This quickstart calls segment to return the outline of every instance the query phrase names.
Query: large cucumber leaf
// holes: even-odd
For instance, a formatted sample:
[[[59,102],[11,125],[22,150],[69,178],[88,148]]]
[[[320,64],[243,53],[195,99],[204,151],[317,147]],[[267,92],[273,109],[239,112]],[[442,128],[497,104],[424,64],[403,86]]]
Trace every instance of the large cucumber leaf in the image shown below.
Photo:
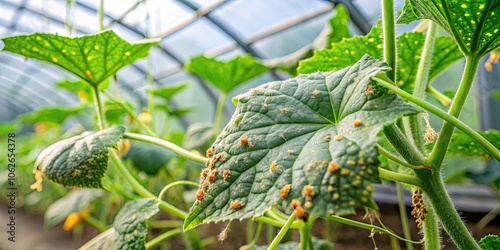
[[[238,56],[229,61],[225,62],[212,58],[208,58],[203,55],[191,59],[184,67],[189,71],[197,75],[211,83],[221,91],[225,93],[229,93],[233,89],[239,85],[269,70],[268,68],[260,63],[251,56],[250,55]]]
[[[421,19],[429,19],[440,25],[456,42],[465,55],[469,55],[476,54],[481,56],[500,46],[500,28],[498,24],[500,21],[500,1],[496,0],[479,0],[471,1],[443,0],[405,0],[405,4],[402,15],[398,21],[400,23],[407,23]]]
[[[110,229],[97,236],[79,249],[82,250],[99,250],[120,249],[145,250],[145,237],[147,233],[146,221],[159,212],[158,203],[156,200],[143,198],[127,202],[120,210],[114,219],[113,228]]]
[[[332,48],[324,50],[319,50],[314,52],[314,56],[300,62],[298,72],[304,74],[320,71],[325,72],[333,70],[338,70],[356,63],[363,55],[368,54],[379,59],[383,59],[382,48],[382,28],[377,24],[366,36],[358,36],[340,41],[332,44]],[[416,74],[425,38],[423,34],[419,32],[402,33],[398,38],[398,55],[397,84],[406,91],[412,93]],[[429,81],[431,81],[449,66],[453,63],[462,58],[462,55],[450,37],[437,37],[431,63],[431,70],[429,74]]]
[[[482,249],[487,250],[495,250],[500,249],[500,239],[497,235],[493,235],[491,234],[486,236],[479,241],[479,245],[480,245]]]
[[[104,176],[108,162],[108,147],[115,147],[118,141],[123,135],[124,131],[124,127],[112,127],[98,132],[86,132],[81,135],[62,140],[53,144],[41,152],[35,163],[35,170],[41,170],[44,176],[50,180],[65,186],[92,188],[102,188],[101,180]]]
[[[35,58],[63,68],[79,77],[92,85],[96,86],[109,77],[115,74],[120,69],[130,64],[139,59],[147,56],[150,48],[156,45],[159,41],[158,39],[150,40],[144,40],[137,43],[129,43],[118,36],[111,30],[107,30],[96,34],[72,38],[52,34],[38,33],[27,35],[19,35],[3,38],[2,39],[5,45],[3,50],[22,55],[28,58]]]
[[[417,110],[393,94],[389,94],[385,89],[376,88],[371,83],[370,77],[380,74],[390,69],[386,64],[365,55],[361,60],[351,67],[335,72],[301,75],[293,79],[268,83],[235,98],[236,112],[206,155],[210,158],[204,171],[195,202],[184,224],[184,229],[188,230],[202,223],[236,219],[243,219],[261,215],[273,205],[282,203],[289,212],[291,199],[301,200],[310,216],[346,215],[353,212],[359,206],[376,207],[371,197],[372,183],[378,182],[377,135],[385,125],[391,124],[401,116],[417,114]]]

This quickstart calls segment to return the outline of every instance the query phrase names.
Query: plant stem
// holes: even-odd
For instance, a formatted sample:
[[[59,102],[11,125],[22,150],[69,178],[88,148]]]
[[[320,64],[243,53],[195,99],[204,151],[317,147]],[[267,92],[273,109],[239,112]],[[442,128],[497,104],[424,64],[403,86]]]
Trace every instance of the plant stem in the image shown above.
[[[198,185],[198,183],[191,181],[186,181],[182,180],[184,181],[176,181],[169,184],[164,187],[161,191],[158,196],[158,199],[162,199],[162,196],[163,198],[165,192],[170,188],[177,185],[187,185],[197,187]]]
[[[134,121],[137,121],[140,127],[149,135],[154,137],[158,137],[158,135],[152,130],[142,122],[140,121],[135,113],[135,111],[131,109],[129,105],[123,101],[115,97],[114,97],[106,92],[104,92],[109,99],[115,102],[121,106],[127,113],[130,117],[132,117]]]
[[[88,223],[96,228],[101,232],[103,232],[107,230],[108,228],[106,225],[94,217],[90,215],[88,215],[84,217],[84,220]]]
[[[406,238],[401,237],[386,229],[376,226],[360,222],[342,217],[333,215],[335,216],[332,216],[326,217],[330,220],[356,227],[369,230],[373,230],[387,234],[400,240],[405,242],[409,242],[413,244],[421,244],[424,242],[422,241],[418,241],[420,242],[404,239]]]
[[[99,31],[105,30],[104,29],[104,23],[103,25],[104,19],[104,0],[100,0],[99,15]]]
[[[92,86],[93,95],[94,99],[94,104],[96,113],[97,121],[98,126],[99,130],[103,130],[106,127],[104,115],[102,105],[101,99],[100,98],[98,86]]]
[[[450,115],[433,105],[421,99],[417,98],[393,85],[393,84],[377,77],[372,77],[372,79],[376,81],[381,85],[387,88],[400,96],[417,105],[434,114],[461,130],[477,142],[487,150],[490,154],[492,156],[500,162],[500,150],[493,145],[487,140],[482,136],[474,130],[458,119]]]
[[[411,169],[421,169],[426,167],[420,166],[416,166],[412,165],[401,159],[397,156],[388,151],[379,145],[378,148],[379,153],[383,155],[389,159],[390,160],[398,164]]]
[[[251,244],[250,243],[254,237],[253,238],[254,225],[253,221],[249,220],[247,220],[246,223],[246,243],[249,244]],[[258,223],[261,224],[263,223]]]
[[[282,239],[285,235],[295,219],[295,217],[294,213],[292,213],[284,225],[271,243],[268,248],[268,250],[271,250],[276,248]],[[301,237],[301,241],[302,243],[302,239]]]
[[[432,206],[443,227],[455,244],[460,249],[469,250],[480,249],[478,245],[475,241],[454,207],[450,198],[444,186],[444,184],[440,174],[438,173],[433,174],[426,170],[417,170],[415,172],[422,182],[421,188],[429,199]]]
[[[449,107],[451,103],[451,99],[447,96],[442,93],[433,87],[428,85],[426,91],[440,102],[444,105],[444,106]]]
[[[264,216],[258,216],[253,218],[254,221],[261,222],[272,226],[279,227],[283,227],[284,225],[284,223],[279,221],[275,219]],[[270,227],[266,228],[269,229],[269,228]]]
[[[413,96],[417,98],[424,99],[425,97],[426,89],[428,85],[428,77],[429,75],[433,49],[434,49],[435,37],[437,26],[434,22],[430,21],[427,32],[426,37],[422,51],[420,56],[420,60],[419,64],[415,78],[415,83],[413,92]],[[408,117],[409,121],[411,134],[416,147],[421,151],[425,152],[423,136],[422,116],[419,114],[412,116]]]
[[[394,172],[379,167],[378,169],[380,177],[391,181],[400,182],[418,187],[422,185],[420,180],[417,177]]]
[[[457,92],[454,98],[450,108],[448,114],[453,117],[458,118],[460,114],[467,97],[472,85],[480,58],[474,55],[466,57],[466,62],[463,75]],[[440,134],[434,146],[431,154],[429,158],[429,161],[439,168],[441,167],[443,161],[453,134],[454,130],[454,126],[449,122],[445,121],[440,132]]]
[[[391,71],[387,72],[387,76],[394,82],[396,82],[397,57],[396,49],[396,36],[395,32],[394,9],[394,5],[393,0],[382,0],[382,14],[383,36],[383,42],[384,60],[392,69]]]
[[[384,128],[384,133],[389,141],[398,152],[409,164],[417,166],[427,165],[426,160],[417,148],[407,139],[403,133],[398,127],[394,126],[388,126]]]
[[[306,222],[302,228],[300,230],[300,249],[303,250],[308,250],[308,246],[311,247],[309,243],[310,243],[311,239],[311,222]]]
[[[124,138],[126,138],[141,141],[146,142],[160,146],[161,146],[172,151],[172,152],[176,153],[181,156],[196,162],[203,163],[205,163],[208,159],[200,155],[191,152],[187,150],[168,141],[163,140],[155,137],[144,135],[134,133],[130,133],[126,132],[125,134],[124,132]]]
[[[256,231],[252,240],[247,244],[245,249],[252,249],[252,248],[257,242],[259,238],[263,225],[263,223],[261,222],[259,222]],[[241,247],[240,249],[242,249]]]
[[[178,228],[166,232],[149,241],[146,243],[145,244],[145,248],[148,249],[152,249],[157,246],[163,241],[172,237],[176,235],[178,235],[182,233],[182,228]]]
[[[154,81],[152,73],[152,61],[151,57],[148,57],[148,68],[147,72],[148,92],[148,112],[150,113],[151,117],[151,121],[149,124],[149,128],[151,131],[155,131],[155,105],[154,98],[155,98],[153,90],[154,90]]]
[[[424,193],[424,204],[426,204],[427,213],[423,224],[423,228],[425,237],[424,249],[441,249],[440,231],[438,223],[438,219],[434,210],[429,200]]]
[[[219,130],[220,124],[222,118],[223,110],[224,105],[227,94],[223,92],[221,92],[219,98],[216,110],[216,113],[215,117],[214,126],[217,131]]]
[[[148,222],[148,226],[152,228],[182,228],[183,224],[183,222],[179,220],[161,220],[159,221],[152,221]]]
[[[397,192],[399,209],[401,225],[403,230],[404,237],[408,240],[412,240],[410,229],[408,222],[407,212],[404,197],[403,187],[401,183],[396,183],[396,190]],[[409,242],[405,242],[407,250],[414,250],[413,245]],[[432,249],[430,248],[425,248],[428,249]],[[427,238],[427,234],[425,234],[426,236]]]

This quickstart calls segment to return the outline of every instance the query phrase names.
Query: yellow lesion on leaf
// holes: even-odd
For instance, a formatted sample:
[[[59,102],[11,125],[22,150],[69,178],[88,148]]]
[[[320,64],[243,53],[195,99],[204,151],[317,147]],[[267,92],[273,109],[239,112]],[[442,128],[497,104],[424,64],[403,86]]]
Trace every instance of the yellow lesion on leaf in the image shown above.
[[[66,231],[70,231],[71,230],[81,222],[84,218],[88,216],[89,212],[88,209],[84,209],[79,212],[75,212],[70,214],[66,219],[63,225],[63,229]]]

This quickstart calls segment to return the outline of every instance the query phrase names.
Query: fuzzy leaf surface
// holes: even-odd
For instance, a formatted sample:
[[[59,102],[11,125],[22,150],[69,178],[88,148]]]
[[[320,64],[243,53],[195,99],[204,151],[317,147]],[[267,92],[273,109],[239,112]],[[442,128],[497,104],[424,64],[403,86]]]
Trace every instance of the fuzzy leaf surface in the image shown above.
[[[486,236],[479,241],[479,245],[480,245],[482,249],[487,250],[495,250],[500,249],[500,239],[497,235],[493,235],[491,234]]]
[[[338,70],[356,63],[363,55],[368,54],[379,59],[383,59],[382,48],[382,30],[380,25],[376,25],[372,29],[366,36],[358,36],[340,41],[333,44],[331,49],[315,51],[311,58],[301,61],[297,72],[304,74],[311,73],[318,71],[325,72],[333,70]],[[425,38],[423,34],[419,32],[404,33],[398,37],[398,57],[397,84],[406,91],[411,93],[413,90],[415,78]],[[452,64],[463,57],[458,48],[450,37],[438,37],[435,43],[429,76],[429,81],[431,81]]]
[[[86,132],[81,135],[62,140],[53,144],[41,152],[35,163],[35,169],[41,170],[46,178],[64,186],[91,188],[102,188],[101,182],[107,168],[108,160],[108,147],[115,147],[118,141],[123,135],[124,131],[124,127],[112,127],[98,132]]]
[[[353,213],[357,206],[376,207],[371,198],[372,183],[378,182],[377,135],[385,125],[391,124],[401,116],[416,114],[417,110],[394,95],[382,90],[372,90],[370,77],[380,74],[390,69],[386,64],[366,55],[355,65],[336,72],[320,73],[299,76],[288,80],[268,83],[235,98],[237,105],[235,114],[215,142],[207,164],[208,177],[201,179],[199,190],[204,192],[204,197],[195,202],[184,224],[184,229],[188,230],[202,223],[249,218],[261,215],[273,205],[280,204],[290,211],[289,203],[294,199],[299,199],[303,204],[310,200],[312,206],[305,205],[306,211],[312,216],[324,217],[332,214],[343,215]],[[292,185],[287,197],[281,198],[280,192],[286,185]],[[303,189],[312,190],[303,196]]]
[[[400,23],[407,23],[421,19],[429,19],[440,25],[456,42],[464,54],[468,55],[477,54],[481,56],[500,46],[500,28],[498,25],[500,22],[500,1],[492,0],[458,1],[454,0],[406,0],[402,15],[398,21]]]
[[[20,35],[8,37],[2,39],[5,44],[4,50],[24,56],[27,58],[34,58],[60,67],[76,75],[87,82],[95,86],[99,85],[103,81],[114,74],[120,69],[130,64],[139,59],[147,56],[149,49],[157,44],[160,40],[144,40],[137,43],[129,43],[118,36],[111,30],[107,30],[96,34],[72,38],[58,35],[42,33],[36,33],[28,35]]]
[[[184,66],[187,70],[199,76],[212,84],[226,94],[239,85],[269,70],[268,68],[257,61],[250,55],[238,56],[229,61],[225,62],[212,58],[208,58],[203,55],[190,59],[192,60]]]

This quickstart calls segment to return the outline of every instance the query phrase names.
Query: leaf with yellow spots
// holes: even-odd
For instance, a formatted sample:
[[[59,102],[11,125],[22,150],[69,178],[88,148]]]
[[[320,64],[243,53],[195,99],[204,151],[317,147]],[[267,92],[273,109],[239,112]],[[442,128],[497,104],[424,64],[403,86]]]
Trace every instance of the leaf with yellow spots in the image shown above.
[[[236,111],[207,154],[209,158],[205,172],[211,172],[208,177],[201,176],[199,189],[205,196],[195,202],[184,224],[184,229],[188,230],[200,224],[224,220],[243,219],[261,215],[275,205],[282,205],[291,213],[290,202],[296,198],[311,217],[325,217],[332,214],[343,215],[353,213],[358,206],[376,208],[371,196],[373,183],[378,183],[378,153],[377,146],[378,134],[384,126],[392,124],[401,117],[418,113],[416,109],[395,95],[381,89],[366,94],[366,90],[373,84],[370,78],[390,70],[387,64],[365,55],[355,65],[336,71],[303,75],[288,80],[271,82],[235,97]],[[225,170],[230,170],[230,176],[224,177]]]
[[[147,56],[150,48],[156,45],[159,41],[158,39],[146,40],[131,44],[117,36],[113,31],[109,30],[95,34],[72,38],[58,35],[42,33],[36,33],[28,35],[19,35],[3,38],[2,39],[5,45],[4,50],[24,56],[28,58],[34,58],[63,68],[79,77],[94,86],[96,86],[109,77],[115,74],[120,69],[130,64],[139,59]]]
[[[333,44],[331,49],[321,50],[315,51],[312,57],[300,62],[298,72],[302,74],[317,72],[318,71],[325,72],[333,70],[338,70],[356,63],[363,55],[368,54],[379,59],[383,59],[382,48],[382,30],[380,25],[375,25],[372,29],[366,36],[358,36],[340,41]],[[402,33],[398,38],[398,57],[397,80],[398,85],[404,90],[410,93],[413,91],[415,78],[425,38],[423,34],[419,32]],[[429,83],[453,63],[462,58],[462,55],[450,37],[437,37],[431,63],[431,69],[429,75]]]
[[[450,146],[449,151],[450,154],[457,154],[466,156],[471,157],[481,157],[490,158],[489,152],[482,147],[482,146],[467,135],[461,131],[458,131],[454,133]],[[496,147],[500,149],[500,131],[496,130],[491,130],[484,132],[477,132]]]
[[[500,46],[500,28],[498,24],[500,23],[500,1],[492,0],[458,1],[454,0],[405,0],[405,4],[402,15],[397,23],[409,23],[421,19],[429,19],[440,25],[455,41],[464,55],[471,55],[475,54],[480,57],[492,50]]]
[[[108,147],[116,147],[117,143],[124,133],[124,127],[112,127],[98,132],[86,132],[81,135],[62,140],[51,145],[40,153],[35,163],[35,170],[41,170],[46,178],[64,186],[91,188],[102,188],[101,182],[107,168],[108,160]]]

